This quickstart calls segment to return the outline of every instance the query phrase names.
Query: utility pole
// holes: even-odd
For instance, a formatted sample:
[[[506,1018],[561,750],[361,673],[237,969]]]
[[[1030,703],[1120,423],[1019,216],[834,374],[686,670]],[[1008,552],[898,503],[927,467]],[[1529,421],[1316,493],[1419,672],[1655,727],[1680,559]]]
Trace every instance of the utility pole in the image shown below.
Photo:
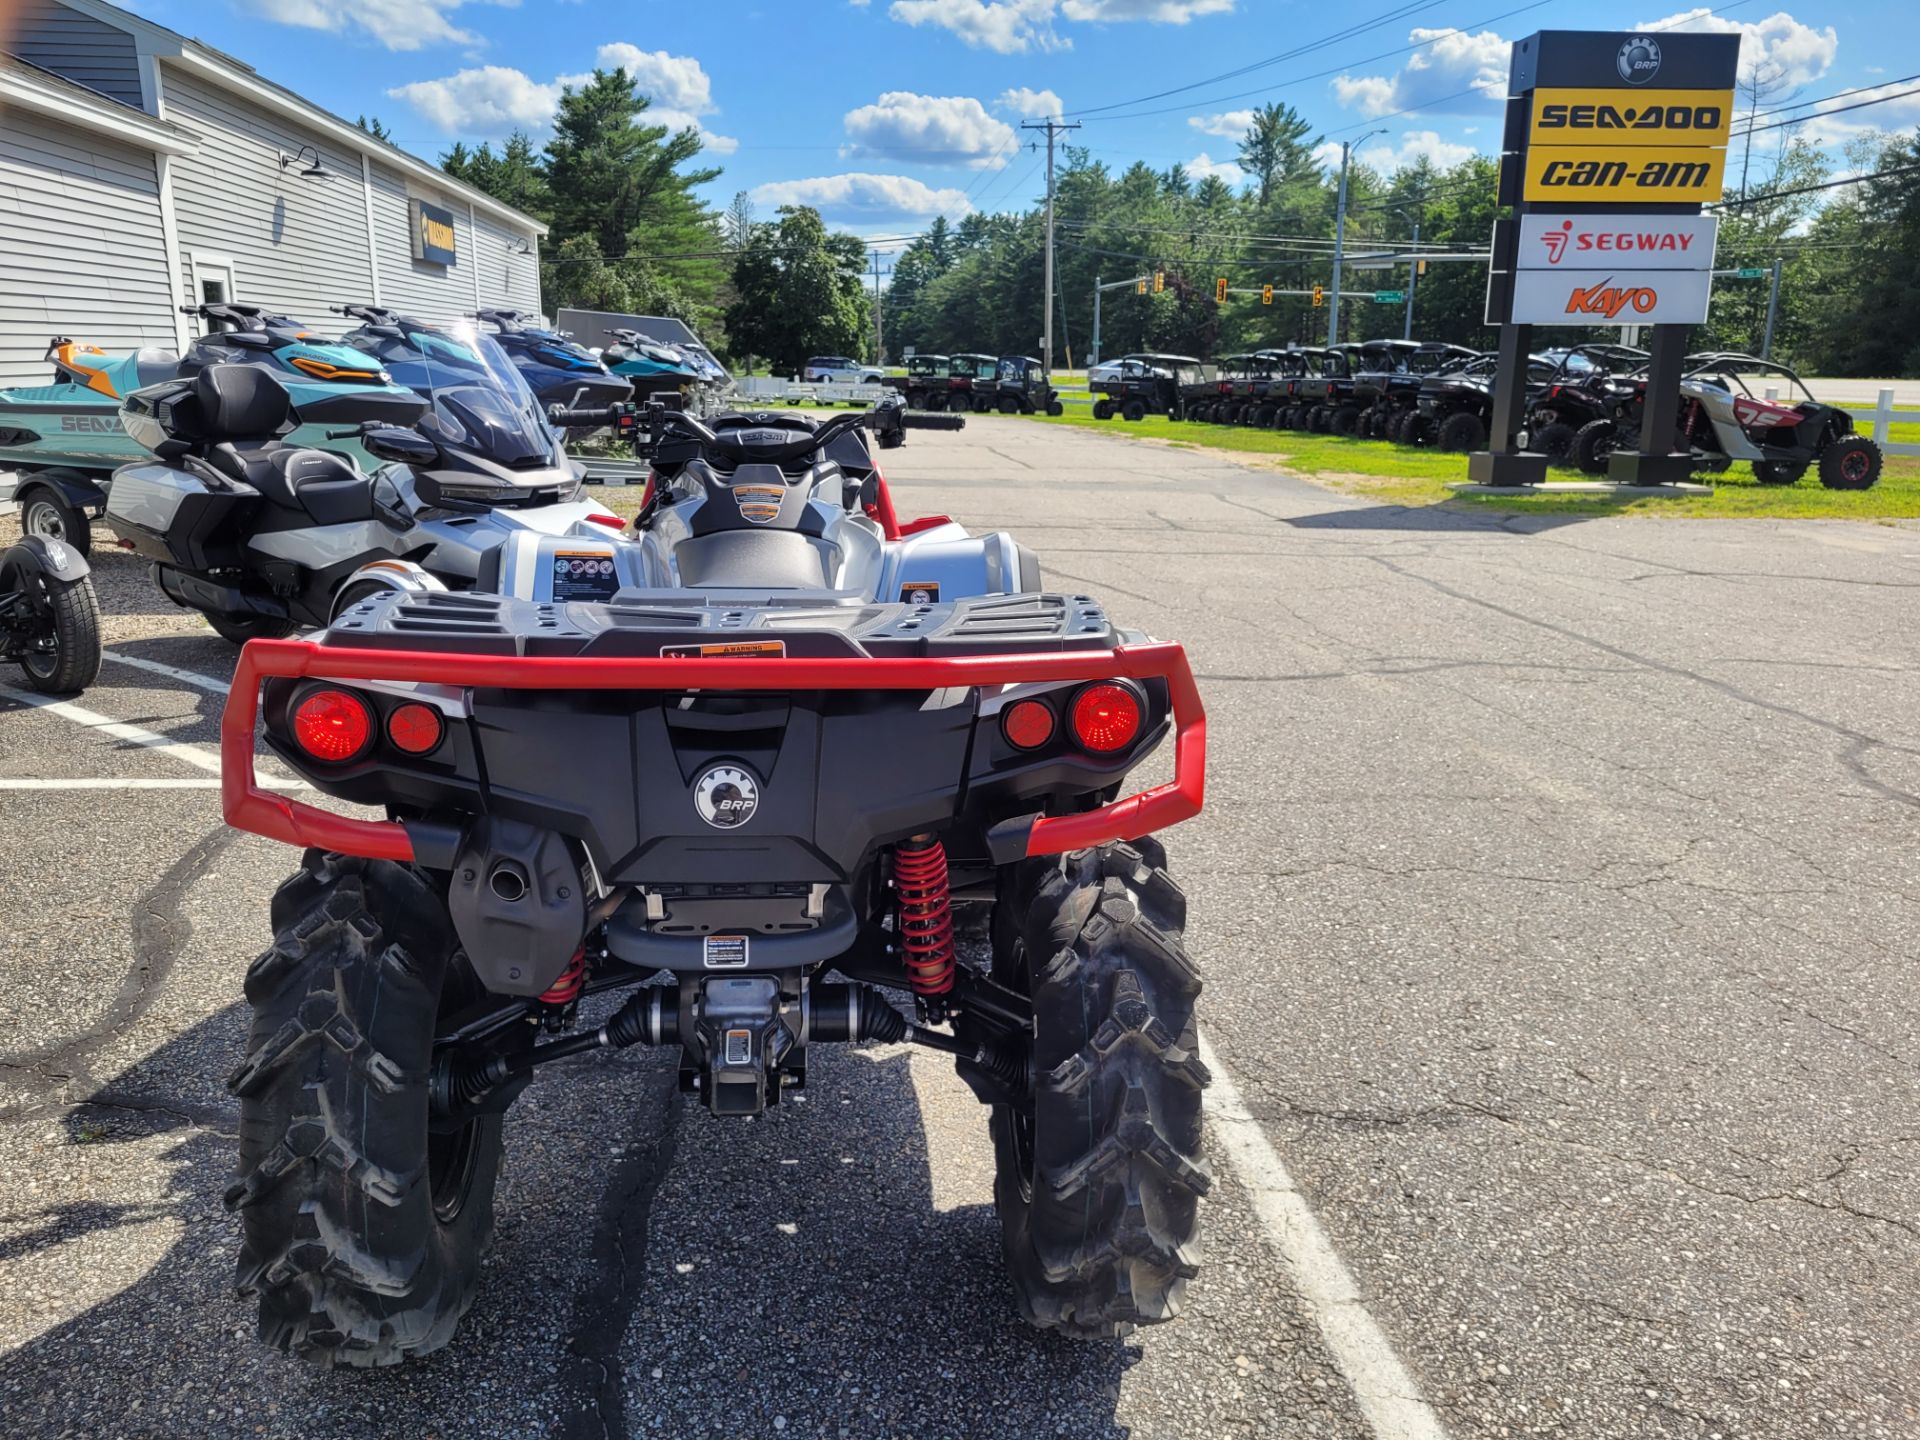
[[[1031,130],[1044,130],[1046,137],[1046,231],[1044,269],[1044,291],[1043,370],[1050,374],[1053,356],[1054,224],[1055,180],[1055,143],[1057,134],[1080,128],[1079,122],[1065,123],[1052,116],[1042,122],[1023,122],[1021,128]]]
[[[1097,273],[1093,295],[1093,305],[1092,334],[1086,363],[1090,367],[1099,363],[1101,304],[1101,279]]]
[[[1770,286],[1761,359],[1770,359],[1776,324],[1779,293],[1782,273],[1782,260],[1777,256],[1772,264]]]
[[[1418,252],[1420,229],[1419,219],[1417,214],[1412,223],[1412,235],[1411,248],[1414,253],[1409,262],[1409,272],[1406,296],[1405,317],[1403,332],[1403,339],[1411,340],[1415,291],[1420,263]]]
[[[874,290],[875,365],[885,365],[882,292],[880,283],[882,276],[879,251],[875,251],[872,255]]]
[[[1342,141],[1342,156],[1337,196],[1335,249],[1333,261],[1329,313],[1328,348],[1338,343],[1344,238],[1348,189],[1348,175],[1351,150],[1374,135],[1387,133],[1384,129],[1377,129],[1352,141]]]

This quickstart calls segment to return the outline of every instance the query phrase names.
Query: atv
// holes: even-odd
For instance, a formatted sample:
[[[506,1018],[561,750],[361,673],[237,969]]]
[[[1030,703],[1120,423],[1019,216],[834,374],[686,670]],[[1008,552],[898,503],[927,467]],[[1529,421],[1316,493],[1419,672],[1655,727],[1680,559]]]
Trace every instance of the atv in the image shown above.
[[[1339,345],[1322,350],[1319,356],[1320,384],[1306,386],[1302,394],[1309,404],[1304,427],[1311,431],[1339,436],[1354,436],[1358,430],[1360,411],[1355,392],[1354,368],[1361,348],[1357,343],[1344,342]]]
[[[1413,349],[1400,352],[1400,365],[1376,379],[1378,393],[1372,402],[1371,414],[1363,417],[1363,433],[1407,445],[1419,444],[1418,393],[1426,378],[1452,373],[1478,357],[1481,352],[1444,342],[1417,343]]]
[[[1583,426],[1608,414],[1613,393],[1605,383],[1617,377],[1632,375],[1644,368],[1650,357],[1646,351],[1618,344],[1587,344],[1548,354],[1555,364],[1516,438],[1521,449],[1546,455],[1552,464],[1571,464],[1574,439]]]
[[[826,1044],[899,1041],[953,1056],[959,1076],[989,1108],[1005,1254],[1021,1315],[1076,1339],[1110,1336],[1176,1315],[1195,1267],[1199,1199],[1208,1191],[1194,1007],[1202,982],[1182,943],[1186,904],[1153,831],[1199,812],[1205,719],[1183,651],[1115,626],[1093,599],[1043,590],[1033,556],[1004,533],[972,537],[944,516],[900,522],[884,480],[864,457],[860,417],[730,416],[712,427],[668,412],[649,443],[658,477],[631,539],[604,538],[583,583],[533,570],[513,595],[373,595],[315,638],[253,642],[242,651],[223,727],[226,819],[237,828],[307,848],[301,868],[272,898],[273,943],[247,971],[250,1041],[229,1082],[241,1105],[239,1168],[224,1200],[242,1219],[239,1286],[257,1296],[262,1340],[322,1366],[393,1364],[443,1347],[474,1298],[491,1232],[505,1117],[535,1071],[584,1052],[646,1044],[676,1056],[681,1090],[721,1117],[760,1116],[807,1082],[811,1053]],[[264,787],[253,772],[256,728],[270,751],[320,793],[384,818],[341,815]],[[954,904],[991,900],[990,954],[976,959],[955,946]],[[1171,736],[1173,778],[1122,799],[1128,774]]]
[[[1026,356],[1004,356],[998,361],[993,389],[995,405],[1001,413],[1031,415],[1043,413],[1056,418],[1065,411],[1058,391],[1050,385],[1044,366],[1037,358]]]
[[[1089,389],[1099,395],[1093,406],[1094,418],[1104,420],[1116,414],[1128,422],[1140,421],[1150,414],[1165,415],[1174,420],[1186,418],[1188,389],[1205,383],[1202,363],[1194,357],[1164,354],[1141,354],[1124,357],[1117,373],[1090,383]]]
[[[1493,387],[1498,366],[1496,353],[1488,352],[1455,368],[1422,380],[1417,398],[1418,424],[1403,427],[1403,433],[1414,435],[1411,443],[1427,443],[1445,451],[1464,452],[1480,450],[1488,446]],[[1540,394],[1555,367],[1552,360],[1537,354],[1528,357],[1526,369],[1528,395]]]
[[[887,377],[882,383],[903,395],[907,406],[916,410],[945,409],[950,357],[933,354],[917,354],[906,359],[907,375]]]
[[[948,358],[945,409],[984,413],[994,408],[996,402],[995,385],[999,361],[998,357],[986,354],[962,353]]]
[[[0,552],[0,661],[18,663],[30,687],[43,693],[72,694],[82,690],[96,678],[102,658],[98,603],[91,580],[89,563],[76,546],[52,537],[30,533]]]

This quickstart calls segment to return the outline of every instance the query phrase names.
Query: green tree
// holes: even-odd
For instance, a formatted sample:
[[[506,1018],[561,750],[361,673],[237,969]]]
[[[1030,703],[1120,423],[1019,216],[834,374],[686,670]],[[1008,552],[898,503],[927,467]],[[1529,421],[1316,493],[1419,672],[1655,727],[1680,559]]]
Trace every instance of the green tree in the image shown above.
[[[363,114],[356,118],[356,127],[377,139],[390,144],[393,143],[391,133],[377,116],[370,117]]]
[[[550,309],[572,308],[634,314],[668,316],[692,323],[697,317],[698,307],[653,265],[635,256],[610,261],[600,252],[597,241],[591,235],[576,235],[549,249],[542,259],[543,294]]]
[[[870,333],[870,306],[861,281],[866,247],[854,236],[829,234],[818,212],[809,207],[779,207],[777,222],[755,225],[732,265],[732,282],[736,297],[725,313],[728,354],[765,356],[780,373],[795,373],[812,354],[861,354]]]
[[[551,199],[540,158],[526,132],[515,131],[497,153],[485,142],[472,151],[458,142],[439,158],[442,170],[528,215],[544,220],[551,217]]]
[[[1238,150],[1238,164],[1258,181],[1258,204],[1266,205],[1276,185],[1290,181],[1319,177],[1319,168],[1312,155],[1321,137],[1305,138],[1312,133],[1312,126],[1288,104],[1276,102],[1257,109]]]

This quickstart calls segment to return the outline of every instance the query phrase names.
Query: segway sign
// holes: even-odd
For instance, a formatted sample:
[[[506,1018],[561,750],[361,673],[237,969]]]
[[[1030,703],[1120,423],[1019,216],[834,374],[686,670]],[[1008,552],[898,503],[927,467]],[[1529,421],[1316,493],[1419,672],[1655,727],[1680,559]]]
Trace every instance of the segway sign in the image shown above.
[[[1712,216],[1677,216],[1656,214],[1574,215],[1546,213],[1521,216],[1517,270],[1573,270],[1604,266],[1616,271],[1705,271],[1713,268],[1718,219]]]
[[[1706,321],[1711,287],[1711,270],[1661,271],[1635,271],[1624,267],[1618,269],[1525,270],[1514,273],[1511,321],[1518,324],[1616,326],[1659,324],[1697,324]]]

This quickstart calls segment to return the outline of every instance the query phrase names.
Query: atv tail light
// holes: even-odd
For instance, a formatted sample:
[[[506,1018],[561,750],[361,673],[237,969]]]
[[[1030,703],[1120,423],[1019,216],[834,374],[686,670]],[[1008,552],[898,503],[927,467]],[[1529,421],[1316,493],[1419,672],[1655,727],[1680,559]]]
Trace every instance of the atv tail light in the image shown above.
[[[301,701],[294,712],[292,724],[294,737],[300,748],[315,759],[330,763],[340,763],[352,759],[365,749],[372,735],[372,718],[366,703],[358,696],[348,691],[330,688],[313,691]]]
[[[585,518],[591,522],[606,527],[617,529],[624,529],[626,524],[625,520],[613,514],[589,513]]]
[[[1019,749],[1032,750],[1044,745],[1053,736],[1056,724],[1053,711],[1044,703],[1033,700],[1022,700],[1009,707],[1002,716],[1003,733],[1010,744]]]
[[[396,749],[410,755],[425,755],[438,746],[444,733],[444,725],[439,712],[432,707],[418,702],[408,702],[397,707],[388,716],[386,726],[387,738]]]
[[[1111,753],[1125,748],[1137,738],[1142,724],[1142,709],[1137,695],[1129,688],[1113,682],[1101,682],[1087,686],[1075,697],[1071,711],[1071,725],[1076,739],[1083,748],[1096,753]]]

